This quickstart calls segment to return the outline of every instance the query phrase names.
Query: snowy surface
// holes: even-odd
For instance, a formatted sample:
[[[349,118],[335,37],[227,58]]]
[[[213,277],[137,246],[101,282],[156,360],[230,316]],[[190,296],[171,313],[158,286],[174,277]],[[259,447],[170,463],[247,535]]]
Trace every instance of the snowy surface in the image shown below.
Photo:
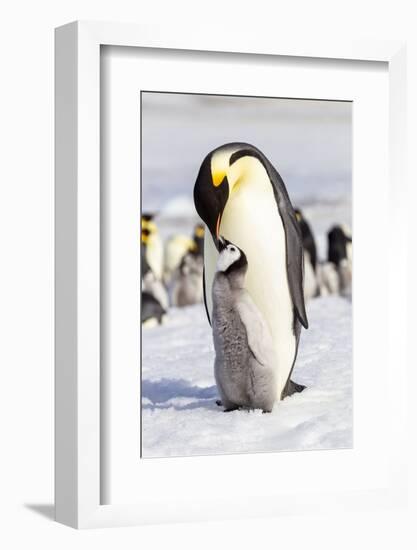
[[[276,404],[271,414],[263,414],[259,411],[237,411],[226,413],[214,403],[218,397],[213,374],[214,356],[211,331],[207,321],[203,304],[181,309],[170,309],[166,323],[159,327],[143,329],[142,350],[142,415],[143,427],[142,440],[144,457],[199,455],[226,453],[346,448],[352,446],[352,376],[351,335],[351,302],[335,295],[315,299],[308,303],[310,329],[302,332],[299,354],[293,375],[294,380],[307,386],[303,393],[292,396]]]

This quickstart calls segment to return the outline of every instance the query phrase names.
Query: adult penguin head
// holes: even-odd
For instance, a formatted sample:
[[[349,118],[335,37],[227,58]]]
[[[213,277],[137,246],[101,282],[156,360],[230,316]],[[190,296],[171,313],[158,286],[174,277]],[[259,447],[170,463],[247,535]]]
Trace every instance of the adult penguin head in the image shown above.
[[[197,212],[206,225],[212,236],[216,247],[219,248],[219,237],[221,218],[230,194],[233,188],[238,182],[244,166],[236,164],[238,160],[244,157],[255,157],[264,165],[264,158],[261,152],[254,146],[244,143],[229,143],[213,150],[205,158],[200,168],[194,188],[194,201]]]

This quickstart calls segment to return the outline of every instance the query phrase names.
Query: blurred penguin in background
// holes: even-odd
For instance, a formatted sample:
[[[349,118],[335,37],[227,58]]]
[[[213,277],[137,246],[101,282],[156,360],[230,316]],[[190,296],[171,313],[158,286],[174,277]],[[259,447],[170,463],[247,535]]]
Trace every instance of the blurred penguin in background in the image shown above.
[[[159,302],[151,293],[142,290],[141,301],[141,320],[142,326],[149,328],[162,324],[166,312]]]
[[[339,292],[344,295],[348,295],[351,294],[352,273],[352,238],[350,230],[346,225],[336,225],[328,233],[328,261],[334,264],[337,270],[339,278]]]
[[[182,307],[203,302],[204,298],[203,282],[204,264],[203,252],[204,248],[204,225],[199,223],[195,226],[192,239],[192,244],[182,258],[179,266],[175,273],[173,283],[171,296],[173,306]]]
[[[318,277],[320,288],[320,295],[325,296],[331,294],[339,294],[340,290],[340,286],[339,277],[336,267],[332,263],[328,262],[323,262],[318,265]]]
[[[311,299],[320,295],[320,289],[316,275],[311,262],[310,256],[307,250],[304,250],[304,297],[306,301]]]
[[[169,305],[168,293],[163,283],[154,271],[152,264],[155,257],[150,253],[149,242],[152,241],[152,235],[154,235],[152,226],[144,225],[142,219],[141,240],[141,272],[142,294],[147,293],[153,297],[160,305],[163,310],[166,311]]]
[[[305,300],[308,300],[319,295],[320,292],[317,277],[317,251],[314,236],[311,228],[300,209],[296,208],[295,213],[301,232],[304,255],[304,294]]]
[[[303,248],[308,252],[310,259],[311,264],[314,272],[316,271],[317,259],[317,250],[314,236],[310,226],[300,209],[296,208],[295,210],[295,214],[301,230]]]
[[[333,226],[328,233],[328,261],[338,266],[345,260],[350,264],[352,261],[352,238],[350,230],[346,224]]]
[[[171,237],[166,241],[164,259],[164,269],[163,280],[167,286],[171,283],[175,273],[177,272],[185,255],[192,251],[195,245],[193,239],[188,236],[179,234],[181,235],[175,235]]]
[[[154,215],[149,213],[143,213],[141,218],[142,242],[145,246],[146,259],[150,268],[157,279],[162,280],[163,264],[163,259],[164,253],[162,240],[159,235],[158,227],[154,219]]]
[[[328,252],[327,263],[323,264],[321,268],[321,286],[322,294],[339,294],[347,296],[351,295],[352,271],[352,237],[349,228],[345,225],[335,225],[327,232],[328,246]]]
[[[193,236],[193,240],[194,244],[193,253],[194,255],[203,257],[204,249],[204,224],[199,223],[195,226]]]
[[[164,259],[164,274],[163,278],[166,285],[169,285],[177,275],[183,260],[187,254],[192,254],[193,256],[203,258],[204,240],[204,226],[201,224],[197,224],[194,229],[192,237],[190,237],[183,235],[174,235],[166,241]]]
[[[183,258],[175,276],[173,284],[171,297],[173,305],[177,307],[183,307],[203,302],[204,295],[203,288],[203,280],[204,262],[202,256],[189,251]]]

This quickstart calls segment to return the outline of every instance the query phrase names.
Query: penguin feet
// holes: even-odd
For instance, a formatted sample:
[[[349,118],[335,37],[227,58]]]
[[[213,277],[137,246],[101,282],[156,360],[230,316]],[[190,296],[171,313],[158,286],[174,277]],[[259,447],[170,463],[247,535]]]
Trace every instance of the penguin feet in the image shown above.
[[[219,399],[215,401],[216,405],[220,407],[224,407],[223,413],[224,412],[231,412],[240,409],[240,406],[235,404],[226,398],[222,399]]]
[[[216,405],[220,407],[225,407],[223,412],[231,412],[240,408],[240,406],[236,405],[231,402],[228,402],[228,401],[224,403],[221,399],[219,399],[215,401]]]
[[[294,394],[295,393],[300,393],[307,387],[305,386],[297,383],[289,379],[282,393],[282,399],[283,399]]]
[[[241,408],[237,405],[230,405],[226,407],[223,412],[225,413],[232,412],[236,410],[238,410]]]
[[[225,408],[223,412],[231,412],[243,408],[237,405],[230,405],[226,408]],[[262,409],[262,414],[267,414],[272,412],[272,409]],[[220,407],[221,406],[223,406],[223,404],[221,400],[220,399],[215,401],[216,405]],[[304,385],[303,387],[298,385],[300,387],[304,388]],[[248,412],[250,409],[249,407]],[[303,390],[298,390],[301,391]]]

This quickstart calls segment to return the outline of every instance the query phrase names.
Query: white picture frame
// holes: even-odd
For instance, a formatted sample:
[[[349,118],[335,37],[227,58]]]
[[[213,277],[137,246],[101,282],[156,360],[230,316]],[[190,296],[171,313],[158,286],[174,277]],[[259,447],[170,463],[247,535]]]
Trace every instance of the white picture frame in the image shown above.
[[[285,500],[274,499],[265,509],[249,511],[238,503],[226,512],[211,499],[192,512],[192,503],[176,502],[173,494],[163,505],[145,507],[132,504],[101,504],[100,348],[100,46],[106,45],[198,51],[277,55],[311,58],[343,59],[387,62],[389,74],[389,114],[390,196],[393,206],[390,221],[392,240],[389,244],[397,278],[404,274],[405,248],[396,245],[406,240],[405,226],[399,212],[401,190],[405,188],[404,172],[405,128],[405,45],[400,42],[375,41],[351,42],[290,42],[265,35],[249,37],[236,33],[219,33],[216,39],[208,29],[198,29],[185,37],[170,28],[151,28],[125,24],[77,22],[56,29],[56,422],[56,520],[76,528],[112,526],[192,519],[256,516],[293,512],[305,512],[312,508],[324,510],[396,505],[405,498],[404,439],[405,407],[395,407],[391,424],[387,428],[392,445],[389,458],[389,474],[383,487],[354,492],[325,493],[295,491],[286,495]],[[391,336],[396,348],[396,398],[405,397],[406,362],[404,332],[400,328]],[[405,321],[405,297],[400,294],[399,299],[389,301],[390,315]]]

